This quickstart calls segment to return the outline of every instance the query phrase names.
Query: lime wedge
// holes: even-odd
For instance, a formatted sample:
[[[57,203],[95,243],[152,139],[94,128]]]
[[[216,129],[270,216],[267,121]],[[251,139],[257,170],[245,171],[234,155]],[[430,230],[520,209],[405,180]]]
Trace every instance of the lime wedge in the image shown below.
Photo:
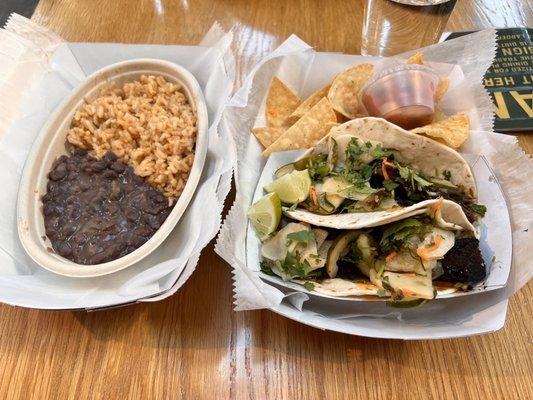
[[[289,163],[291,164],[287,164],[280,167],[275,171],[275,175],[277,179],[278,178],[291,172],[294,171],[294,163]]]
[[[276,193],[281,201],[282,203],[291,204],[299,203],[307,199],[309,195],[309,191],[311,184],[311,180],[307,169],[301,171],[295,170],[278,178],[268,185],[263,188],[270,193]]]
[[[276,193],[270,193],[264,196],[250,207],[248,211],[248,216],[252,225],[256,231],[260,239],[263,240],[276,230],[281,218],[281,204],[280,199]]]

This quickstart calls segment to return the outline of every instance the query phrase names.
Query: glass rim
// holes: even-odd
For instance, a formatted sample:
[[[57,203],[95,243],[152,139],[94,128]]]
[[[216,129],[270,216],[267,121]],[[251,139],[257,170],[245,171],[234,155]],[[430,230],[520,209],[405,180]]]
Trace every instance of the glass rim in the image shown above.
[[[428,6],[439,5],[453,0],[389,0],[396,3],[413,6]]]

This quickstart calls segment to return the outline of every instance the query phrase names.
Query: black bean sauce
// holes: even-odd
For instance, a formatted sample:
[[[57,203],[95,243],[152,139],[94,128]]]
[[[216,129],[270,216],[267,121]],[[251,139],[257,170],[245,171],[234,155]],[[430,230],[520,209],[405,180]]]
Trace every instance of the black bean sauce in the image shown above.
[[[58,254],[79,264],[92,265],[114,260],[132,252],[143,244],[153,235],[166,219],[171,210],[166,197],[134,173],[132,168],[120,161],[114,153],[108,152],[100,160],[91,156],[84,150],[77,150],[70,156],[61,156],[54,164],[48,176],[47,192],[43,197],[43,210],[46,234]]]

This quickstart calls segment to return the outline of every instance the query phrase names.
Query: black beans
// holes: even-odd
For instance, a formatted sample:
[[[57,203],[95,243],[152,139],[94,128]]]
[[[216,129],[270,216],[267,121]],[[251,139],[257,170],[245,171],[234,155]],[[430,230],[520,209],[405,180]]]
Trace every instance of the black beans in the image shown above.
[[[106,152],[108,153],[104,154],[103,158],[102,158],[105,162],[109,164],[111,161],[111,163],[117,160],[119,158],[112,152]]]
[[[93,172],[99,172],[104,171],[107,167],[107,163],[103,160],[98,160],[100,161],[96,161],[91,164],[91,168]]]
[[[125,164],[119,161],[115,161],[117,162],[113,162],[110,167],[112,170],[118,173],[119,173],[123,172],[125,168]]]
[[[155,230],[156,230],[160,227],[160,223],[157,217],[152,215],[148,215],[146,218],[147,221],[149,226]]]
[[[115,171],[111,170],[106,170],[102,175],[104,178],[112,180],[113,179],[117,178],[118,174]]]
[[[57,246],[57,250],[55,251],[59,252],[57,253],[64,257],[69,257],[72,253],[72,249],[69,243],[61,243]]]
[[[64,163],[59,163],[61,164],[57,165],[49,175],[50,179],[54,181],[60,180],[64,178],[67,174],[66,164]]]
[[[130,207],[126,207],[124,211],[124,214],[127,219],[131,221],[136,221],[139,219],[140,215],[139,211],[135,208]]]
[[[135,230],[133,233],[140,236],[147,237],[151,236],[151,230],[148,226],[144,225],[142,225],[135,229]]]
[[[45,216],[49,216],[53,214],[55,209],[54,205],[50,204],[51,203],[46,203],[43,207],[43,213]]]
[[[90,265],[111,261],[132,252],[146,242],[157,230],[168,216],[171,210],[165,196],[134,173],[132,168],[120,161],[115,154],[108,152],[99,160],[89,155],[83,150],[77,150],[70,157],[62,156],[55,162],[48,176],[47,192],[42,199],[46,233],[52,244],[53,249],[60,255],[80,264]]]

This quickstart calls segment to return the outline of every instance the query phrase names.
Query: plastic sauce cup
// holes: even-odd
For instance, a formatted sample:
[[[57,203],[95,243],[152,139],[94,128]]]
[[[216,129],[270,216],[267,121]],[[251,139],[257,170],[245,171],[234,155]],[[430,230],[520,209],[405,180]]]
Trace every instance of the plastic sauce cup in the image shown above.
[[[435,112],[435,94],[440,78],[427,67],[419,65],[399,65],[384,71],[365,86],[362,91],[362,101],[370,116],[383,118],[405,129],[411,129],[431,123]]]

